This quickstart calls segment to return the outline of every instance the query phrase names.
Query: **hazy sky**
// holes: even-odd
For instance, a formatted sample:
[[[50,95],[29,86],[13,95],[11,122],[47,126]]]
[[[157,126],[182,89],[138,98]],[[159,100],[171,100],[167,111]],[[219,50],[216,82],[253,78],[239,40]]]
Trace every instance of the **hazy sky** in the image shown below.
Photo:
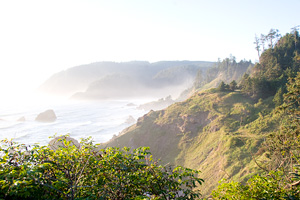
[[[215,61],[219,58],[224,58],[232,54],[238,59],[258,59],[253,43],[255,34],[266,34],[272,28],[276,28],[283,34],[290,32],[292,27],[300,24],[299,16],[300,0],[294,0],[143,0],[8,0],[0,0],[0,89],[2,94],[9,89],[14,89],[35,88],[53,73],[78,65],[101,61],[117,61],[146,60],[152,62],[163,60],[194,60]]]

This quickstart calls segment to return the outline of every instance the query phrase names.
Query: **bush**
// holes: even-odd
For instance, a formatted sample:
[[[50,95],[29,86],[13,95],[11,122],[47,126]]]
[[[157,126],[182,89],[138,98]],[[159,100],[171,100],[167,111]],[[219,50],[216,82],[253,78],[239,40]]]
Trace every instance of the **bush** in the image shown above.
[[[0,148],[0,198],[9,199],[175,199],[194,199],[201,196],[198,190],[193,190],[197,184],[202,184],[203,180],[197,177],[198,171],[181,167],[173,168],[160,166],[157,162],[154,162],[148,148],[142,147],[131,150],[128,148],[119,149],[115,148],[98,149],[98,145],[94,145],[90,139],[85,139],[80,142],[80,149],[64,139],[62,139],[63,145],[56,150],[52,150],[46,146],[35,145],[31,147],[23,144],[18,144],[4,139]]]
[[[221,182],[217,189],[212,192],[212,196],[216,199],[229,199],[227,200],[236,199],[244,200],[259,199],[300,199],[299,192],[299,186],[292,187],[285,182],[283,176],[284,178],[284,173],[280,171],[276,172],[272,171],[266,175],[257,175],[250,178],[244,186],[241,183],[233,181],[229,183]]]

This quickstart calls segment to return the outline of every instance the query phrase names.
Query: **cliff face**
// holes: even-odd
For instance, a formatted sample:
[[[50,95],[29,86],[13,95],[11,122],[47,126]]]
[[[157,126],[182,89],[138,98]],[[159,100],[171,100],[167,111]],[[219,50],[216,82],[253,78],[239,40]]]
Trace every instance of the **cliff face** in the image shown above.
[[[151,111],[143,117],[139,118],[136,124],[126,129],[117,137],[105,144],[107,146],[115,146],[120,147],[127,146],[135,148],[142,146],[149,146],[152,153],[155,159],[161,159],[162,164],[181,165],[203,171],[201,177],[205,179],[204,193],[209,193],[217,184],[219,180],[223,178],[236,179],[242,181],[246,179],[249,174],[257,172],[257,168],[252,157],[253,154],[260,158],[264,157],[261,144],[265,135],[278,128],[278,122],[276,125],[276,120],[280,117],[273,113],[269,103],[269,99],[257,103],[238,92],[218,92],[211,90],[204,92],[196,93],[190,98],[183,102],[173,104],[166,109],[158,111]],[[257,125],[262,129],[256,129]]]

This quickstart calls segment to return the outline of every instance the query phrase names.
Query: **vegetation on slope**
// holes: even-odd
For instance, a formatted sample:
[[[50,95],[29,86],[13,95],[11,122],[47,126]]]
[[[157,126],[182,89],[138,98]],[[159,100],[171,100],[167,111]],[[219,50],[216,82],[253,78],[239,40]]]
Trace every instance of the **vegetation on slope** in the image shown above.
[[[250,71],[254,64],[250,61],[242,60],[239,62],[237,62],[234,56],[230,56],[230,58],[226,58],[221,61],[219,60],[213,67],[208,69],[205,74],[201,68],[197,73],[196,79],[194,84],[194,88],[197,90],[201,90],[213,87],[217,87],[221,81],[225,81],[223,82],[229,83],[234,80],[239,81],[245,73]]]
[[[241,81],[242,91],[246,94],[255,98],[266,98],[270,96],[274,96],[281,87],[285,93],[285,86],[288,81],[288,78],[294,78],[297,74],[300,69],[300,41],[299,34],[296,30],[294,33],[287,33],[284,37],[280,38],[273,48],[270,42],[271,47],[263,52],[260,58],[260,62],[256,64],[252,71],[251,75],[246,74]]]
[[[252,154],[257,154],[257,157],[263,157],[262,153],[259,152],[264,136],[278,128],[279,115],[272,112],[271,99],[261,100],[256,103],[238,91],[232,92],[219,92],[215,89],[197,93],[184,102],[176,103],[164,110],[151,112],[139,119],[137,124],[130,127],[121,135],[108,143],[109,146],[130,146],[135,148],[141,146],[149,146],[155,159],[160,159],[164,163],[175,165],[179,164],[202,171],[205,182],[204,192],[208,192],[215,188],[219,179],[226,178],[234,178],[238,180],[246,180],[249,174],[253,173],[257,173],[258,168],[252,158]],[[255,128],[260,127],[260,134],[256,134]]]
[[[224,178],[237,181],[243,184],[254,175],[263,173],[265,167],[264,163],[269,163],[269,167],[275,164],[269,146],[271,139],[267,139],[272,135],[280,138],[279,130],[285,125],[282,121],[285,117],[284,113],[280,112],[275,108],[283,103],[283,95],[286,91],[287,80],[294,77],[300,68],[299,55],[300,47],[299,34],[296,32],[292,34],[287,34],[272,45],[262,53],[260,60],[241,80],[239,86],[240,90],[233,91],[222,87],[194,93],[190,98],[182,102],[174,104],[164,110],[149,113],[138,120],[137,124],[127,129],[118,137],[105,145],[112,146],[130,146],[134,147],[145,146],[150,146],[155,159],[161,159],[163,163],[176,164],[180,163],[185,166],[202,171],[205,184],[203,191],[207,194],[218,185],[218,181]],[[204,85],[198,81],[196,85]],[[227,72],[231,67],[224,68]],[[281,70],[275,74],[277,68]],[[222,63],[226,63],[226,58]]]
[[[209,195],[213,189],[212,196],[217,199],[300,199],[300,176],[299,172],[300,160],[300,126],[300,80],[299,33],[295,30],[294,34],[287,34],[275,43],[270,35],[270,48],[264,51],[260,58],[260,62],[255,65],[249,74],[244,75],[237,91],[233,81],[228,85],[221,81],[218,88],[196,93],[188,99],[182,102],[176,103],[164,110],[150,112],[138,120],[136,124],[127,129],[120,135],[104,145],[115,146],[100,150],[86,139],[79,150],[64,140],[65,146],[55,151],[45,147],[36,146],[32,148],[7,141],[1,146],[0,175],[1,197],[9,199],[30,199],[33,195],[38,199],[52,198],[79,199],[85,198],[94,199],[175,199],[194,199],[201,195],[194,189],[196,182],[202,184],[203,180],[194,176],[201,170],[205,185],[202,189],[203,193]],[[189,168],[178,167],[171,171],[166,167],[159,166],[149,156],[148,149],[140,146],[150,146],[154,160],[161,159],[163,163],[171,167],[179,164]],[[125,146],[136,148],[131,152],[128,147],[121,150],[117,148]],[[230,71],[231,67],[227,67],[225,71]],[[259,46],[255,46],[259,54]],[[218,180],[224,181],[219,185]]]
[[[265,171],[259,175],[254,176],[249,179],[245,185],[243,185],[239,182],[232,181],[228,183],[224,182],[218,186],[217,190],[213,191],[212,195],[217,199],[300,199],[300,173],[299,175],[300,157],[300,122],[299,118],[300,108],[299,109],[300,101],[300,74],[299,71],[297,77],[294,79],[289,79],[289,83],[287,86],[288,93],[284,95],[284,104],[276,109],[283,112],[282,113],[281,129],[269,135],[264,143],[266,151],[267,158],[264,163],[257,164]]]
[[[197,72],[194,83],[192,87],[186,90],[180,95],[179,100],[184,100],[191,96],[195,92],[217,87],[221,82],[228,83],[235,81],[239,82],[242,78],[245,73],[249,73],[253,67],[254,66],[252,62],[250,61],[242,60],[239,62],[237,62],[234,56],[230,56],[230,58],[226,58],[221,61],[219,58],[218,62],[213,65],[213,67],[206,69],[208,70],[199,69]]]

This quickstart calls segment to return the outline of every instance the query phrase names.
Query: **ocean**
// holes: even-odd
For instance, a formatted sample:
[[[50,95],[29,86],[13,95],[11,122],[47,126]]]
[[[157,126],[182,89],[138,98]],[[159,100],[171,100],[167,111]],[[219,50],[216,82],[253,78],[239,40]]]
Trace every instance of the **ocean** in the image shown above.
[[[73,101],[40,103],[36,104],[18,106],[14,105],[0,107],[0,140],[13,138],[13,141],[30,145],[31,144],[38,143],[41,145],[47,145],[51,138],[48,138],[56,134],[58,136],[68,134],[72,137],[78,140],[91,136],[96,144],[106,142],[126,128],[135,123],[131,118],[137,119],[147,113],[147,111],[137,109],[137,107],[141,101],[133,100],[122,100],[118,101],[79,102]],[[49,109],[53,109],[57,117],[56,121],[51,123],[35,122],[36,115]],[[17,121],[24,116],[25,121]],[[127,120],[130,116],[131,120]]]

